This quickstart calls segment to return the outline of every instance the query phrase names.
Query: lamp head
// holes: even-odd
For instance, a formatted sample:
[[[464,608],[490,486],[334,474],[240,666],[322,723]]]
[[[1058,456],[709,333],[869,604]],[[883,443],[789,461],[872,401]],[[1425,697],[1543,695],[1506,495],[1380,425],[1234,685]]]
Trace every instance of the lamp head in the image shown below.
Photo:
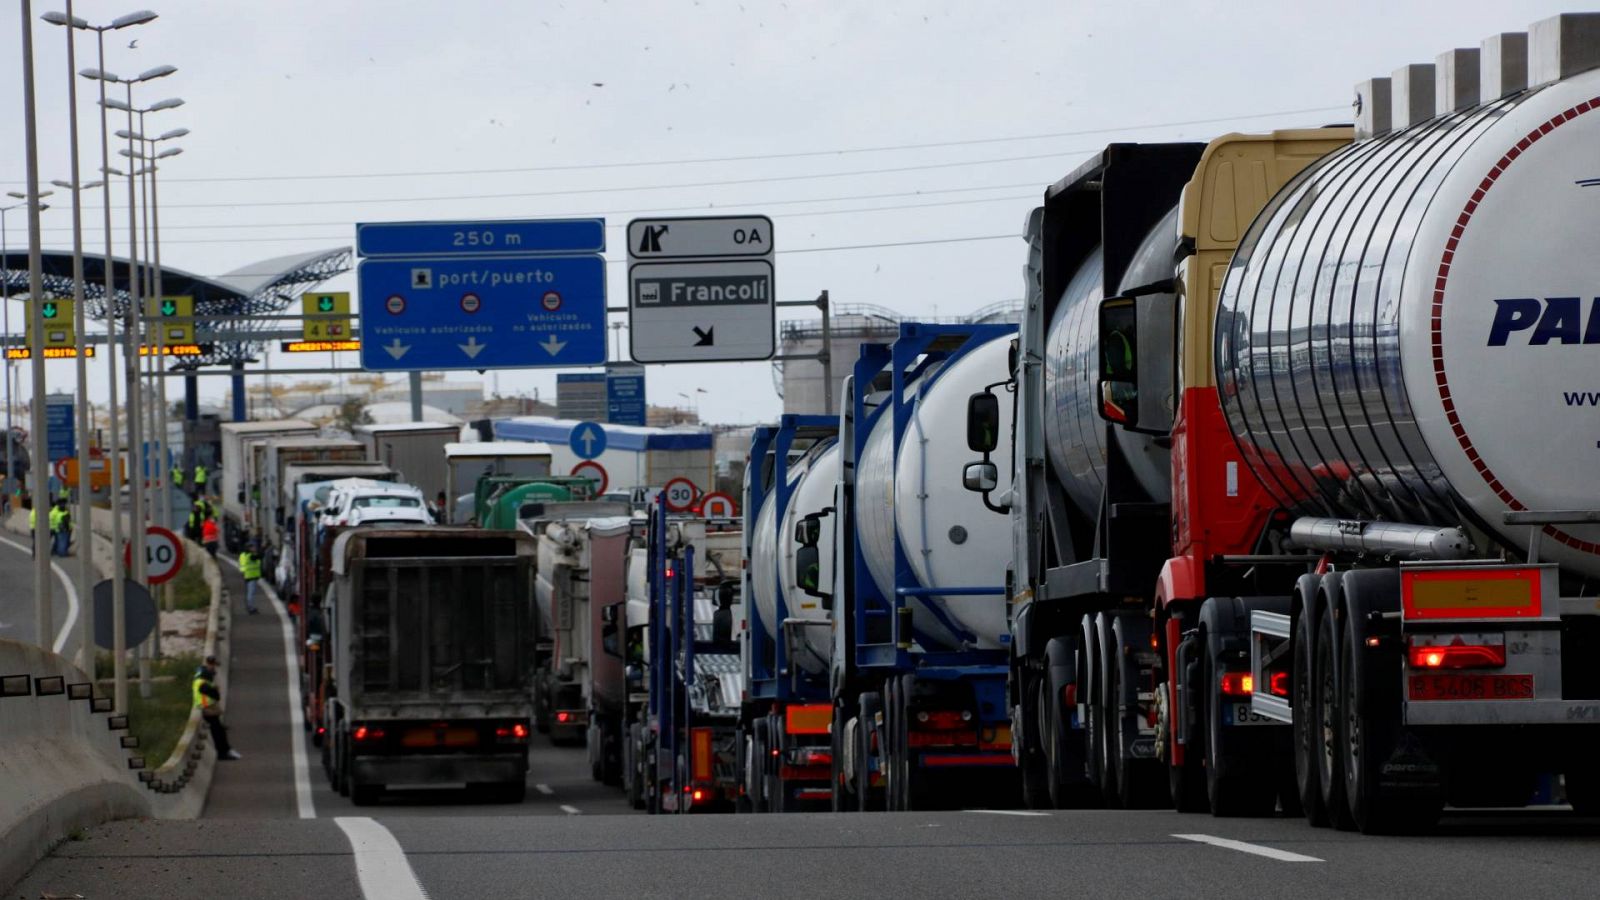
[[[155,12],[148,10],[140,10],[114,19],[109,26],[113,29],[119,29],[152,21],[158,17]]]

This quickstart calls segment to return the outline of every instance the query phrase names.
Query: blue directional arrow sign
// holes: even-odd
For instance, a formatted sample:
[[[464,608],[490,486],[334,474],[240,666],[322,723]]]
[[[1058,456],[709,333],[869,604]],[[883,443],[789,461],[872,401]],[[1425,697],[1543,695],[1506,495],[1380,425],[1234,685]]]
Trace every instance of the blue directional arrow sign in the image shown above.
[[[584,460],[594,459],[604,453],[607,443],[606,433],[604,427],[592,421],[584,421],[573,427],[569,437],[569,445],[574,454]]]
[[[364,369],[379,371],[595,366],[606,361],[605,262],[599,254],[439,258],[405,257],[362,260],[358,270],[362,340],[361,361]]]

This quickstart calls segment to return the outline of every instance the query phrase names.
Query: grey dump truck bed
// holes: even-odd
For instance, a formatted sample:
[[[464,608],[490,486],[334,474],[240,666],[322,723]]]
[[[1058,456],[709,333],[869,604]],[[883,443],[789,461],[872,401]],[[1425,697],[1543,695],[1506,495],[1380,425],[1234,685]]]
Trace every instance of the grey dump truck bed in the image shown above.
[[[333,654],[336,700],[328,705],[329,733],[334,735],[329,775],[362,802],[388,786],[420,784],[498,785],[508,799],[522,796],[527,768],[527,741],[532,718],[531,681],[537,618],[532,609],[536,544],[530,536],[515,532],[459,528],[360,527],[339,535],[333,549],[333,585],[322,608]]]

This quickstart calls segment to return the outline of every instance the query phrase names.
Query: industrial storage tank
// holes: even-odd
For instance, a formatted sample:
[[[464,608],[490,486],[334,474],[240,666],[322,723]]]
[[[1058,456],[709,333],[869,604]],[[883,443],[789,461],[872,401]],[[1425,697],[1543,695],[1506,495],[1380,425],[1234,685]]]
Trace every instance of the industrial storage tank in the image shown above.
[[[988,510],[981,495],[963,489],[960,478],[964,465],[974,458],[965,441],[967,397],[1009,377],[1008,356],[1012,341],[1009,336],[988,341],[931,368],[904,389],[912,408],[896,459],[892,410],[878,416],[858,461],[855,498],[857,535],[871,576],[885,596],[893,595],[896,533],[908,564],[918,583],[926,589],[1003,586],[1010,553],[1011,530],[1007,515]],[[914,631],[926,649],[969,647],[992,649],[1003,647],[1008,628],[1005,597],[988,595],[936,596],[910,599]],[[1003,460],[1011,455],[1012,403],[1001,401],[1000,440],[993,457]],[[1007,468],[1003,465],[995,497],[1011,489]]]
[[[793,538],[796,523],[806,515],[822,511],[833,503],[835,486],[840,474],[842,453],[836,440],[812,447],[804,457],[789,467],[789,478],[792,492],[781,524],[777,522],[776,493],[760,510],[751,541],[751,584],[760,621],[771,639],[781,642],[783,637],[776,633],[778,620],[777,602],[780,583],[788,617],[826,622],[831,616],[818,599],[804,594],[796,585],[795,551],[797,546]],[[831,632],[825,628],[812,626],[803,628],[803,636],[810,653],[794,654],[793,661],[807,672],[817,673],[826,670],[831,656]]]
[[[1513,549],[1527,547],[1531,527],[1505,524],[1507,511],[1600,510],[1600,317],[1594,259],[1600,212],[1600,71],[1552,80],[1572,69],[1535,47],[1530,71],[1551,81],[1351,145],[1320,160],[1272,200],[1239,245],[1221,291],[1215,329],[1215,364],[1226,421],[1253,472],[1281,506],[1299,513],[1436,525],[1476,524]],[[1600,525],[1544,525],[1540,555],[1589,577],[1600,577]]]
[[[1045,438],[1051,464],[1076,508],[1092,520],[1098,518],[1106,463],[1106,422],[1100,418],[1099,376],[1100,364],[1099,306],[1104,297],[1103,251],[1096,247],[1070,279],[1053,314],[1046,336],[1044,381],[1045,399]],[[1120,281],[1120,292],[1172,279],[1178,230],[1176,206],[1146,234]],[[1170,451],[1149,435],[1118,428],[1111,431],[1134,476],[1153,502],[1170,502],[1171,466]],[[1140,317],[1138,345],[1152,349],[1145,354],[1144,370],[1148,373],[1159,359],[1168,362],[1161,384],[1142,383],[1140,389],[1166,392],[1168,415],[1173,408],[1170,357],[1159,349],[1173,346],[1173,319],[1162,317]],[[1159,309],[1174,309],[1171,293],[1151,296],[1151,305]],[[1164,423],[1144,422],[1146,427],[1161,429]]]

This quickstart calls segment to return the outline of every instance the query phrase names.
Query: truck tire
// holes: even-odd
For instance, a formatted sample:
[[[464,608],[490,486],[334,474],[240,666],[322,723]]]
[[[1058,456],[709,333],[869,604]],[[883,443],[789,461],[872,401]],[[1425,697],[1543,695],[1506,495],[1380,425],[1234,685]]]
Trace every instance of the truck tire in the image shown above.
[[[1076,675],[1071,645],[1065,638],[1055,638],[1046,646],[1046,656],[1048,665],[1046,678],[1041,682],[1041,693],[1036,702],[1040,710],[1050,799],[1055,808],[1064,809],[1097,808],[1102,804],[1098,788],[1088,778],[1087,742],[1069,726],[1073,712],[1065,707],[1064,698],[1068,686],[1075,683],[1081,688],[1084,682],[1068,680]]]
[[[642,811],[646,806],[643,788],[644,774],[642,770],[640,725],[633,724],[629,726],[628,738],[624,743],[624,760],[623,765],[624,791],[631,808]]]
[[[767,789],[768,785],[767,770],[770,757],[770,748],[769,744],[770,728],[769,720],[764,716],[753,721],[752,726],[751,751],[751,767],[752,779],[748,789],[752,811],[757,814],[769,812]]]
[[[873,735],[876,730],[875,718],[882,710],[882,700],[877,693],[864,693],[859,696],[859,725],[856,731],[856,759],[857,809],[863,812],[884,811],[884,792],[882,788],[872,786],[870,762],[874,754],[873,745]],[[881,736],[878,744],[881,748]]]
[[[610,718],[604,718],[601,723],[601,782],[608,786],[618,786],[621,782],[622,765],[621,758],[621,745],[620,722]]]
[[[1203,669],[1199,660],[1203,643],[1195,634],[1180,639],[1174,654],[1174,671],[1169,674],[1164,687],[1169,711],[1165,725],[1174,755],[1183,738],[1184,762],[1180,765],[1169,765],[1169,793],[1178,812],[1188,813],[1209,812],[1206,778],[1204,737],[1205,731],[1204,706],[1198,699],[1203,693]]]
[[[1292,703],[1293,709],[1292,748],[1297,790],[1304,815],[1310,825],[1327,828],[1330,824],[1318,776],[1318,757],[1321,751],[1319,725],[1316,710],[1315,650],[1322,609],[1313,595],[1308,603],[1303,605],[1294,625],[1292,655]]]
[[[831,790],[830,805],[833,812],[856,811],[856,798],[849,786],[853,781],[853,774],[844,768],[846,762],[845,747],[845,725],[854,715],[854,711],[847,708],[842,701],[835,701],[830,730],[830,743],[832,752],[831,769]]]
[[[885,804],[888,812],[910,811],[909,761],[907,751],[908,738],[907,707],[903,687],[898,678],[890,678],[885,682],[883,695],[884,725],[880,740],[883,761]]]
[[[351,787],[349,751],[349,738],[347,733],[341,732],[338,738],[335,754],[335,779],[334,788],[340,796],[349,797]]]
[[[1076,663],[1077,709],[1083,713],[1079,725],[1081,730],[1087,782],[1095,790],[1099,792],[1102,780],[1102,739],[1100,735],[1103,725],[1100,715],[1099,688],[1099,640],[1093,616],[1086,616],[1081,620],[1080,629],[1079,653]],[[1070,721],[1063,709],[1060,720],[1063,725]],[[1102,805],[1103,798],[1094,805]]]
[[[788,787],[781,777],[782,760],[780,756],[775,756],[771,751],[781,752],[785,749],[782,744],[782,727],[777,716],[770,714],[766,717],[768,739],[770,743],[770,749],[763,761],[766,777],[764,790],[769,812],[782,813],[790,811]]]
[[[1221,679],[1223,673],[1222,662],[1211,650],[1210,641],[1205,641],[1206,650],[1203,657],[1206,737],[1206,784],[1208,803],[1213,816],[1221,817],[1268,816],[1276,809],[1276,781],[1268,775],[1255,772],[1221,774],[1224,768],[1241,768],[1236,764],[1229,767],[1218,758],[1228,752],[1224,732],[1227,727],[1223,721]]]
[[[1314,663],[1314,707],[1313,720],[1317,729],[1317,750],[1315,758],[1320,798],[1331,825],[1340,830],[1352,830],[1354,826],[1345,792],[1342,749],[1344,730],[1340,717],[1340,690],[1336,630],[1337,606],[1331,603],[1325,610],[1317,629]]]
[[[1412,832],[1429,828],[1437,821],[1443,805],[1442,785],[1395,789],[1382,784],[1382,769],[1399,747],[1403,729],[1401,692],[1403,661],[1398,640],[1383,641],[1377,647],[1366,647],[1369,613],[1400,611],[1399,589],[1396,569],[1381,569],[1348,573],[1342,582],[1346,614],[1340,673],[1339,720],[1345,729],[1341,737],[1345,791],[1353,824],[1364,834]]]
[[[1011,710],[1011,725],[1021,779],[1023,806],[1029,809],[1048,809],[1052,806],[1050,797],[1048,763],[1042,740],[1044,729],[1042,721],[1044,695],[1043,678],[1038,675],[1017,673],[1014,669],[1013,677],[1021,680],[1020,690],[1012,688],[1019,696],[1015,698]]]

